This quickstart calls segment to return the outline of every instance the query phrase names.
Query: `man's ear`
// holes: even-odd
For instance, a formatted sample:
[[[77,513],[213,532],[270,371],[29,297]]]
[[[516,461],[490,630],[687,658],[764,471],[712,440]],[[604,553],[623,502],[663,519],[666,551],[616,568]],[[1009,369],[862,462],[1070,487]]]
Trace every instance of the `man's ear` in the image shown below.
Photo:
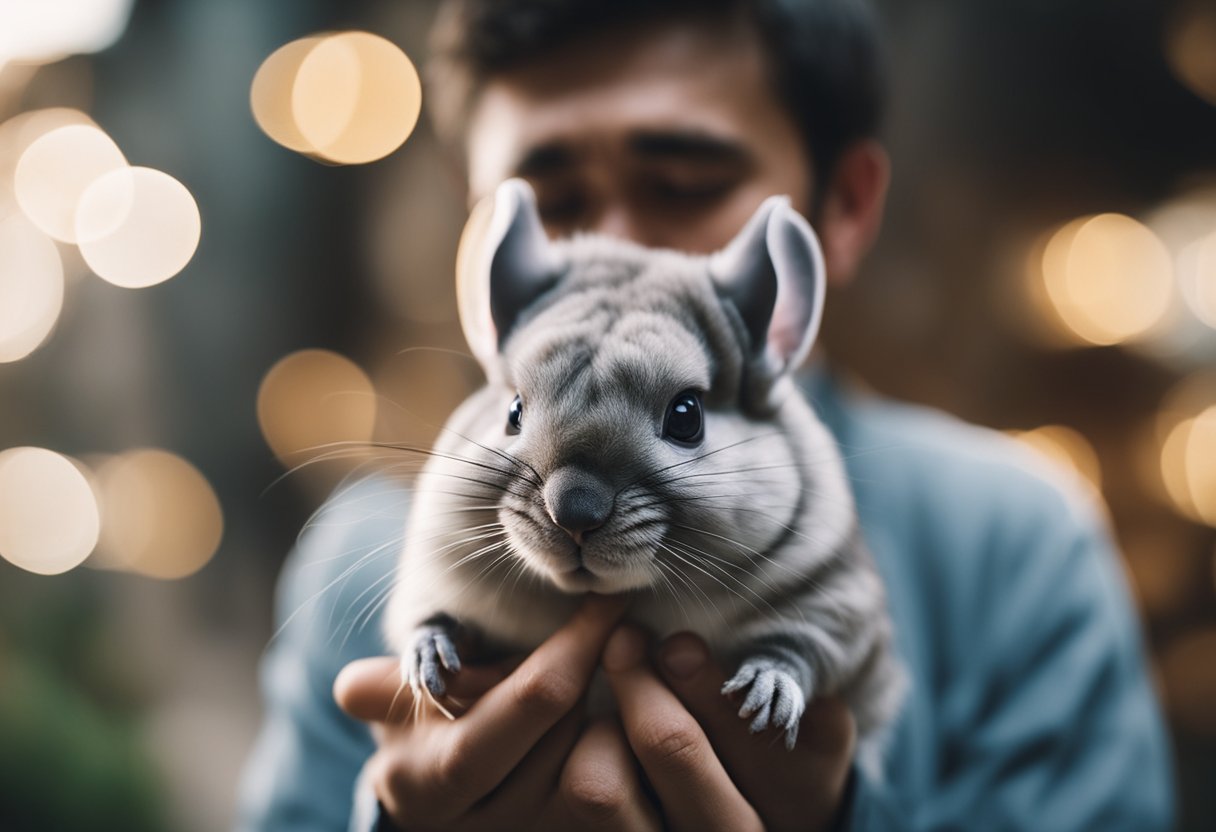
[[[545,234],[536,210],[535,196],[530,186],[521,179],[510,179],[499,185],[492,197],[475,206],[463,234],[457,258],[457,298],[461,325],[470,348],[491,378],[495,377],[499,351],[523,310],[555,283],[560,272],[560,264]]]
[[[738,311],[751,342],[752,359],[760,361],[766,376],[776,376],[797,369],[809,352],[819,327],[823,307],[826,281],[823,257],[816,235],[804,218],[790,206],[788,197],[769,197],[725,249],[711,256],[709,263],[710,273],[720,296],[730,302]]]
[[[882,146],[876,140],[864,140],[855,143],[843,152],[834,166],[828,180],[821,185],[824,190],[815,222],[822,245],[830,281],[834,287],[847,284],[857,272],[861,262],[872,246],[881,226],[890,179],[890,160]]]

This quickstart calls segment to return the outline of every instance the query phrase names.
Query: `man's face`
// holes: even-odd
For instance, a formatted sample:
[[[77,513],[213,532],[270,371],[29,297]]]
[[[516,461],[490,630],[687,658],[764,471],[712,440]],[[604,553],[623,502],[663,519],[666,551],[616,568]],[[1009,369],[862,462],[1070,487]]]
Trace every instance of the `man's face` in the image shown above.
[[[535,63],[491,79],[475,106],[467,142],[471,198],[487,196],[504,179],[520,175],[533,185],[547,232],[555,237],[581,230],[605,233],[651,246],[706,253],[723,247],[769,194],[787,194],[805,215],[811,204],[812,172],[803,138],[777,97],[755,36],[744,24],[690,25],[685,22],[609,32],[549,51]]]

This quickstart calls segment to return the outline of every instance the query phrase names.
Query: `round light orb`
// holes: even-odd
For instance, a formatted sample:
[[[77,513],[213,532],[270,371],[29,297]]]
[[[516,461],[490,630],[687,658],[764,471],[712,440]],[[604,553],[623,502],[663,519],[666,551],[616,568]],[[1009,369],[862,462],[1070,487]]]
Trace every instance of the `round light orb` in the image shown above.
[[[140,449],[113,457],[98,469],[97,478],[103,521],[98,553],[104,567],[122,569],[158,579],[179,579],[195,573],[211,560],[218,548],[223,535],[223,515],[219,501],[207,480],[192,464],[179,456],[160,449]]]
[[[1201,412],[1193,421],[1187,434],[1185,450],[1186,482],[1190,500],[1199,518],[1208,525],[1216,526],[1216,405]]]
[[[180,272],[193,256],[201,237],[201,219],[197,204],[188,189],[177,180],[163,172],[145,167],[134,167],[124,171],[114,171],[101,177],[88,188],[81,198],[76,220],[78,228],[94,228],[104,224],[123,203],[128,183],[133,189],[132,203],[123,220],[111,233],[99,239],[83,241],[79,245],[83,259],[98,276],[116,285],[128,288],[143,288],[163,282]]]
[[[324,38],[311,49],[301,62],[293,85],[292,110],[298,131],[322,159],[341,164],[358,164],[372,162],[390,154],[405,142],[415,127],[420,113],[422,89],[417,70],[403,51],[384,38],[364,32],[345,32]]]
[[[90,125],[74,124],[53,129],[31,143],[18,160],[14,174],[14,189],[17,201],[25,215],[42,231],[57,240],[69,243],[83,243],[103,237],[117,228],[130,208],[132,196],[127,161],[113,140],[97,127]],[[85,193],[103,176],[113,179],[111,189],[117,191],[108,214],[93,224],[80,226],[76,215]]]
[[[0,124],[0,217],[19,210],[13,189],[15,166],[30,144],[53,129],[69,125],[93,125],[92,120],[83,112],[70,108],[48,108],[21,113]]]
[[[256,123],[275,142],[289,149],[306,154],[316,153],[316,147],[303,136],[296,122],[293,106],[293,90],[301,64],[317,44],[323,40],[324,36],[313,36],[292,41],[273,52],[260,66],[251,84],[250,103]]]
[[[64,298],[64,271],[58,249],[50,239],[20,215],[12,215],[0,221],[0,363],[16,361],[28,355],[45,341],[59,318]]]
[[[98,541],[100,523],[97,503],[88,481],[77,465],[62,455],[42,448],[22,447],[0,452],[0,556],[21,568],[38,574],[53,575],[68,571],[86,559]]]
[[[1194,315],[1207,326],[1216,329],[1216,230],[1192,242],[1181,251],[1178,258],[1178,274],[1184,300]]]
[[[310,349],[290,354],[275,364],[262,381],[257,398],[257,415],[264,437],[278,458],[289,466],[334,455],[343,458],[359,452],[348,443],[365,443],[371,440],[375,424],[377,406],[375,390],[367,374],[353,362],[339,354],[324,350]]]
[[[1173,265],[1167,249],[1151,230],[1132,218],[1117,214],[1104,214],[1073,221],[1059,229],[1048,243],[1043,254],[1041,276],[1053,310],[1063,324],[1084,342],[1095,345],[1111,345],[1148,335],[1167,315],[1173,296]]]

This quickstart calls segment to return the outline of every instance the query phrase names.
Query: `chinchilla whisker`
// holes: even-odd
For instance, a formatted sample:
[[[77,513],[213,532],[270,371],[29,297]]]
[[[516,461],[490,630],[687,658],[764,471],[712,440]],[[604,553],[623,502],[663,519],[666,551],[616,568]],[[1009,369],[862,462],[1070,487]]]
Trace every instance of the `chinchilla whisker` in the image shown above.
[[[686,622],[691,622],[692,620],[688,613],[687,609],[684,605],[680,594],[670,576],[670,573],[679,573],[673,566],[664,562],[662,559],[656,559],[655,562],[660,569],[658,574],[663,586],[666,590],[668,594],[676,603],[683,617]]]
[[[710,573],[692,558],[679,552],[670,546],[670,539],[665,546],[666,550],[679,561],[701,573],[718,584],[730,594],[735,595],[758,611],[758,608],[747,599],[731,587]],[[713,611],[724,622],[728,622],[727,618],[714,601],[708,597],[704,590],[697,585],[695,581],[690,580],[691,576],[681,574],[690,586],[694,587],[701,597],[708,599]],[[679,569],[676,574],[680,574]]]
[[[744,576],[751,576],[759,580],[765,589],[774,592],[779,592],[778,586],[766,580],[760,574],[755,574],[745,566],[681,540],[677,541],[673,540],[671,544],[680,546],[684,550],[692,552],[724,567],[729,567]],[[741,584],[743,578],[737,578]]]
[[[652,470],[643,475],[639,478],[627,484],[620,490],[647,482],[653,477],[670,470],[686,465],[692,464],[726,451],[757,440],[782,435],[780,431],[775,431],[749,437],[680,462]]]
[[[668,540],[670,544],[678,548],[693,561],[705,567],[712,568],[732,581],[732,583],[740,589],[736,589],[722,579],[704,569],[700,569],[705,575],[715,581],[725,589],[738,597],[754,609],[759,611],[755,604],[744,596],[739,590],[745,590],[763,605],[773,615],[779,614],[777,610],[770,602],[739,578],[692,551],[683,544],[674,540]]]
[[[344,569],[323,587],[304,600],[287,617],[272,635],[268,641],[266,650],[270,647],[303,610],[315,602],[337,585],[348,579],[359,570],[387,552],[395,552],[400,544],[400,539],[385,542],[373,548],[360,557],[357,561]],[[394,574],[400,565],[394,565],[391,570]],[[348,557],[350,552],[343,556]]]
[[[496,456],[511,464],[511,468],[502,468],[484,461],[472,459],[455,454],[424,447],[393,443],[367,443],[373,447],[437,457],[478,467],[501,474],[512,476],[518,476],[521,468],[527,468],[538,478],[534,481],[527,477],[519,477],[538,487],[542,484],[538,475],[532,467],[525,462],[497,449],[480,444],[457,433],[459,437]]]
[[[543,478],[534,467],[525,461],[503,450],[484,445],[459,432],[445,426],[443,429],[470,443],[486,451],[494,454],[514,465],[526,467],[534,475],[535,479],[532,484],[537,487],[543,487]]]
[[[731,538],[703,529],[681,524],[672,524],[673,527],[715,538],[729,544],[774,566],[787,572],[792,576],[802,576],[801,572],[774,559],[766,553],[757,550]]]

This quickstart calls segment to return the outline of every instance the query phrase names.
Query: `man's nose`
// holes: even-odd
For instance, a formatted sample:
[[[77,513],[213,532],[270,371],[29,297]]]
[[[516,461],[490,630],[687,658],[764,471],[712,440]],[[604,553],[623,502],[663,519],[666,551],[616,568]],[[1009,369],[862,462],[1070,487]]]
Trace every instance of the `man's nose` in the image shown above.
[[[608,484],[588,471],[571,466],[558,470],[547,478],[543,492],[546,508],[553,522],[568,533],[575,542],[581,545],[585,534],[603,525],[611,514],[614,506],[614,493]]]
[[[646,245],[648,244],[645,228],[638,224],[628,206],[620,203],[609,203],[599,213],[592,227],[586,230]]]

